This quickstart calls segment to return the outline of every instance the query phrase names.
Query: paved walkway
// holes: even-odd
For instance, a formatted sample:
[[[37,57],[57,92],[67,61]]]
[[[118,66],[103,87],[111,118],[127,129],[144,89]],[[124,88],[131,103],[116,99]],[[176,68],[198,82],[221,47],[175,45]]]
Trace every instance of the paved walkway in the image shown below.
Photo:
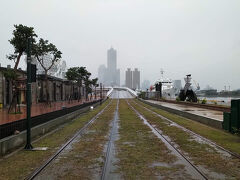
[[[32,106],[31,117],[55,111],[62,109],[63,106],[68,107],[79,105],[85,102],[89,102],[91,101],[79,100],[81,101],[75,100],[69,102],[68,101],[54,102],[51,103],[51,107],[45,103],[43,103],[33,104]],[[6,108],[0,109],[0,125],[15,121],[26,118],[26,106],[23,106],[20,108],[22,113],[20,114],[8,114],[8,109]],[[95,98],[91,99],[94,100],[94,99]]]
[[[223,112],[212,110],[201,108],[195,107],[184,105],[170,103],[157,101],[151,100],[147,100],[147,101],[152,103],[159,104],[159,105],[174,109],[179,110],[181,111],[190,113],[201,116],[206,117],[220,121],[223,121]]]
[[[113,90],[113,91],[110,97],[112,99],[124,99],[133,98],[133,97],[128,91],[122,90]]]

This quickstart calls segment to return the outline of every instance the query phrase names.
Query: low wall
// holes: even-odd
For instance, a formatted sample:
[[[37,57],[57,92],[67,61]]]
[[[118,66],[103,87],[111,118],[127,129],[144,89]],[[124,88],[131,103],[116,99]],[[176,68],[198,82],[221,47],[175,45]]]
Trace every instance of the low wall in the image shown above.
[[[183,117],[199,122],[207,125],[218,129],[222,129],[222,121],[220,121],[206,117],[201,116],[186,112],[185,112],[178,110],[156,104],[148,102],[142,99],[138,99],[142,102],[149,105],[166,111]]]
[[[98,102],[96,103],[88,106],[65,115],[57,118],[50,121],[34,127],[32,128],[31,129],[31,135],[32,139],[43,135],[49,132],[54,129],[55,129],[60,125],[68,122],[71,120],[72,120],[90,109],[90,106],[94,106],[95,107],[101,103],[102,102]],[[10,136],[0,140],[0,156],[2,156],[12,151],[18,147],[25,145],[26,141],[26,130],[19,133],[20,134]]]

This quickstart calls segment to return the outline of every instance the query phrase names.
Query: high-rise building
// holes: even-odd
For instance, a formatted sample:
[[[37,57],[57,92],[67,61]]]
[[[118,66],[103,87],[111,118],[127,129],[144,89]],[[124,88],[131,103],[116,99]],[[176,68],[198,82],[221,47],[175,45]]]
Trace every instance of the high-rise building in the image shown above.
[[[117,67],[117,54],[116,50],[115,50],[111,47],[107,52],[107,68],[111,71],[116,71]]]
[[[111,47],[107,52],[107,67],[104,66],[106,65],[101,65],[98,70],[98,74],[99,82],[104,84],[106,86],[120,86],[120,69],[117,69],[117,51]]]
[[[137,90],[135,89],[140,89],[140,70],[139,72],[137,68],[134,69],[134,71],[131,71],[131,70],[129,67],[126,72],[125,81],[125,86],[132,89]]]
[[[131,89],[132,89],[132,72],[130,68],[128,68],[125,75],[125,86]]]
[[[132,73],[132,89],[140,89],[140,70],[139,72],[137,68],[136,67]]]
[[[106,76],[106,69],[107,69],[105,65],[103,64],[99,66],[98,71],[98,82],[101,83],[105,84]]]

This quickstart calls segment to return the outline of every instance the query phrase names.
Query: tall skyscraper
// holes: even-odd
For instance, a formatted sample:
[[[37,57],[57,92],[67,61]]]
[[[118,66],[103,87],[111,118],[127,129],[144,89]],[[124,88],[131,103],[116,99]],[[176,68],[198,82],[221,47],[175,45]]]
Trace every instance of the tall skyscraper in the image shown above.
[[[120,86],[120,69],[117,69],[117,51],[111,47],[107,52],[107,67],[104,66],[106,65],[101,65],[98,70],[98,74],[99,82],[104,84],[106,86]]]
[[[132,72],[130,68],[128,68],[125,75],[125,86],[131,89],[137,90],[135,89],[140,89],[140,70],[139,72],[137,68],[133,69],[135,70],[133,71]]]
[[[112,71],[116,71],[117,67],[117,54],[116,50],[115,50],[111,47],[107,52],[107,65],[108,69]]]
[[[130,68],[128,68],[125,75],[125,86],[131,89],[132,89],[132,72]]]
[[[135,89],[140,89],[140,70],[139,72],[137,68],[136,67],[132,73],[132,88]]]

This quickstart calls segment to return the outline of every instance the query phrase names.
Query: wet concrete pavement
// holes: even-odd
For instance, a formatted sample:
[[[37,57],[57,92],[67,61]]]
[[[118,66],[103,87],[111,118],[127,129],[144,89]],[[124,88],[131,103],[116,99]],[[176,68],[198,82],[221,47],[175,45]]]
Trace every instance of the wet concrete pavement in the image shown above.
[[[170,108],[178,110],[185,112],[191,113],[197,115],[213,119],[220,121],[223,121],[223,112],[212,110],[201,108],[188,106],[186,105],[182,105],[170,103],[157,101],[151,100],[147,100],[148,102],[156,104]]]

